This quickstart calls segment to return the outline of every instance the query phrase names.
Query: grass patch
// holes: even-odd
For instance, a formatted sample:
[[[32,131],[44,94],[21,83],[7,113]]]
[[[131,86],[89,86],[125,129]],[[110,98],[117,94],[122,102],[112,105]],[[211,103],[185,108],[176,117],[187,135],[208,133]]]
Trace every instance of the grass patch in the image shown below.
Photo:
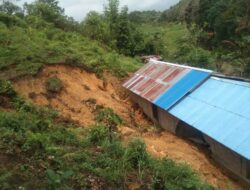
[[[48,78],[46,82],[46,90],[49,92],[56,93],[60,92],[63,88],[63,83],[59,78],[55,77],[50,77],[52,78]]]
[[[27,75],[33,75],[37,73],[44,64],[65,64],[83,67],[101,76],[104,71],[107,70],[111,72],[115,75],[121,78],[127,75],[128,72],[133,72],[142,66],[137,59],[126,57],[117,53],[109,48],[97,42],[90,40],[75,32],[66,32],[60,29],[56,29],[51,25],[49,24],[42,28],[37,29],[36,27],[31,25],[27,28],[24,26],[7,26],[0,21],[0,72],[0,79],[11,79]]]
[[[177,189],[199,189],[209,190],[213,188],[199,178],[199,177],[192,169],[185,165],[177,164],[169,160],[160,160],[153,158],[147,153],[145,143],[139,139],[134,139],[125,146],[116,132],[102,125],[97,125],[88,130],[68,124],[58,123],[56,115],[45,108],[37,108],[17,97],[14,100],[16,111],[10,112],[0,112],[0,142],[1,156],[5,155],[7,164],[3,160],[0,164],[1,181],[0,188],[15,189],[19,188],[28,189],[90,189],[94,188],[103,189],[127,189],[131,183],[137,184],[144,189]],[[121,121],[115,113],[110,109],[103,108],[99,114],[100,121],[106,120],[113,122],[121,123]],[[20,182],[13,182],[13,178],[23,180]]]
[[[5,80],[0,80],[0,97],[1,95],[3,96],[7,96],[12,97],[16,95],[16,94],[13,88],[11,81]]]
[[[97,112],[96,121],[99,123],[101,123],[107,126],[117,126],[121,124],[122,124],[123,121],[121,117],[114,112],[111,108],[97,108]]]
[[[19,64],[17,65],[16,70],[18,74],[22,76],[23,75],[33,75],[37,74],[40,69],[41,69],[43,64],[42,63],[38,63],[26,62],[27,63]]]

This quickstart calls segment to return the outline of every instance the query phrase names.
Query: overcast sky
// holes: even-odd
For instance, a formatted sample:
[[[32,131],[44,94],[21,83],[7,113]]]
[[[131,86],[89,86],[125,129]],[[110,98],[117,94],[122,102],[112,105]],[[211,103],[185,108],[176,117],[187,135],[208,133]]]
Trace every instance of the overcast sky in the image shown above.
[[[94,10],[100,12],[102,12],[104,4],[108,1],[105,0],[59,0],[60,6],[64,8],[67,15],[70,16],[74,17],[75,19],[79,21],[83,20],[83,19],[89,11]],[[176,4],[180,0],[120,0],[120,4],[121,6],[128,5],[130,11],[139,10],[163,10],[167,9],[172,5]],[[35,0],[21,0],[18,4],[22,4],[25,2],[31,2]]]

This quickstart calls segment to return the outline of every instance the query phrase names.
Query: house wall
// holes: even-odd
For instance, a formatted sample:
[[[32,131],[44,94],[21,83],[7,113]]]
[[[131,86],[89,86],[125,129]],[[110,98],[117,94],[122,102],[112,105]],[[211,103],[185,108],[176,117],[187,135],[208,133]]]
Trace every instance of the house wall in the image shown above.
[[[179,122],[179,120],[170,114],[166,111],[158,107],[157,109],[158,113],[158,121],[159,125],[163,127],[165,129],[173,133],[176,133],[176,129]]]
[[[247,163],[246,169],[247,167],[246,173],[247,179],[250,180],[250,160],[248,160]]]
[[[203,133],[198,130],[190,126],[184,122],[182,121],[181,120],[178,124],[176,131],[176,134],[181,137],[189,139],[196,143],[203,145],[207,144],[206,143],[203,137]]]
[[[154,105],[150,102],[146,100],[135,94],[131,94],[130,96],[132,100],[138,104],[142,109],[147,116],[153,121],[158,124],[165,129],[173,133],[175,133],[177,125],[179,121],[178,119],[171,115],[167,113],[168,112]]]
[[[248,184],[250,184],[250,176],[247,175],[250,174],[250,169],[249,164],[250,164],[248,160],[242,157],[238,154],[236,153],[207,136],[204,136],[204,138],[209,145],[210,145],[210,150],[211,148],[213,158],[226,169],[242,180]]]
[[[135,94],[132,93],[131,92],[130,97],[132,100],[133,101],[138,104],[143,111],[148,117],[154,121],[152,106],[152,103],[146,100]]]

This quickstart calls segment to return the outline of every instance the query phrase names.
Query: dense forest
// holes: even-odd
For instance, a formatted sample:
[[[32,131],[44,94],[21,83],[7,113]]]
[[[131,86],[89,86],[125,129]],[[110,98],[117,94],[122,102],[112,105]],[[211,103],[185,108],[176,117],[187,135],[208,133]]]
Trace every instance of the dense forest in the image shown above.
[[[160,54],[164,60],[187,64],[200,67],[210,68],[222,73],[245,77],[249,77],[249,34],[250,32],[249,19],[249,1],[243,0],[237,2],[224,0],[216,1],[204,0],[206,1],[190,0],[181,0],[178,4],[163,12],[151,11],[136,11],[128,13],[127,7],[123,7],[119,13],[118,1],[115,1],[110,11],[110,15],[106,12],[99,14],[95,12],[90,12],[84,23],[83,34],[93,39],[101,41],[121,53],[127,55],[131,56],[149,54]],[[173,29],[173,33],[179,33],[175,30],[179,24],[182,28],[183,32],[181,37],[178,36],[174,42],[174,48],[167,43],[169,36],[165,33],[169,30]]]
[[[223,72],[244,77],[248,77],[250,64],[249,60],[250,54],[249,50],[250,18],[250,2],[246,0],[236,1],[238,2],[222,0],[218,1],[205,0],[201,1],[197,0],[182,0],[176,5],[161,13],[153,12],[150,14],[142,11],[140,17],[136,16],[139,13],[131,13],[135,18],[145,18],[144,21],[137,19],[140,23],[146,22],[152,24],[158,23],[157,26],[162,26],[163,30],[168,27],[165,23],[182,23],[189,30],[183,36],[183,38],[178,38],[176,45],[180,50],[175,57],[167,54],[163,59],[176,61],[180,63],[185,63],[196,66],[209,68],[210,67],[219,72]],[[168,47],[162,51],[167,52]]]
[[[36,106],[21,96],[13,87],[13,82],[23,77],[38,75],[42,68],[47,65],[66,65],[75,66],[95,74],[102,80],[105,72],[109,72],[121,80],[142,66],[140,58],[143,55],[160,55],[163,60],[200,67],[212,69],[225,74],[231,74],[243,77],[250,77],[250,5],[249,0],[230,1],[226,0],[182,0],[178,4],[163,12],[155,11],[138,11],[130,12],[128,7],[119,7],[119,0],[108,0],[102,13],[91,11],[81,23],[67,16],[56,0],[36,0],[31,3],[25,3],[23,7],[17,6],[16,1],[1,0],[0,5],[0,161],[0,189],[47,189],[51,190],[62,189],[127,189],[129,184],[138,184],[140,189],[214,189],[204,181],[189,166],[182,164],[178,164],[166,158],[162,160],[154,158],[146,151],[146,147],[143,141],[136,139],[124,145],[118,133],[114,130],[109,130],[109,126],[118,126],[123,123],[123,119],[111,109],[100,106],[95,106],[96,125],[87,130],[73,122],[63,120],[58,112],[50,106],[44,107]],[[46,82],[45,87],[51,98],[64,87],[59,78],[49,78]],[[90,99],[90,103],[96,100]]]

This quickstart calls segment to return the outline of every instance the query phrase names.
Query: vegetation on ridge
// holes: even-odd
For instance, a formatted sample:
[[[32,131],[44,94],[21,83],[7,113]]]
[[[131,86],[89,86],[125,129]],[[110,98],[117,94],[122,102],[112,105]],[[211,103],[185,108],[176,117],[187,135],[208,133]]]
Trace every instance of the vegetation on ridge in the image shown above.
[[[52,1],[41,0],[25,5],[23,11],[21,8],[11,9],[11,11],[5,7],[11,3],[7,2],[0,5],[0,71],[0,79],[10,79],[26,75],[34,75],[41,69],[44,64],[66,64],[83,67],[100,75],[104,70],[108,70],[121,77],[125,76],[127,72],[134,71],[140,67],[139,62],[135,59],[123,56],[117,53],[109,47],[97,42],[93,41],[82,35],[81,30],[81,25],[72,21],[72,19],[65,16],[63,11],[58,5],[58,1]],[[27,14],[23,14],[24,9]]]

